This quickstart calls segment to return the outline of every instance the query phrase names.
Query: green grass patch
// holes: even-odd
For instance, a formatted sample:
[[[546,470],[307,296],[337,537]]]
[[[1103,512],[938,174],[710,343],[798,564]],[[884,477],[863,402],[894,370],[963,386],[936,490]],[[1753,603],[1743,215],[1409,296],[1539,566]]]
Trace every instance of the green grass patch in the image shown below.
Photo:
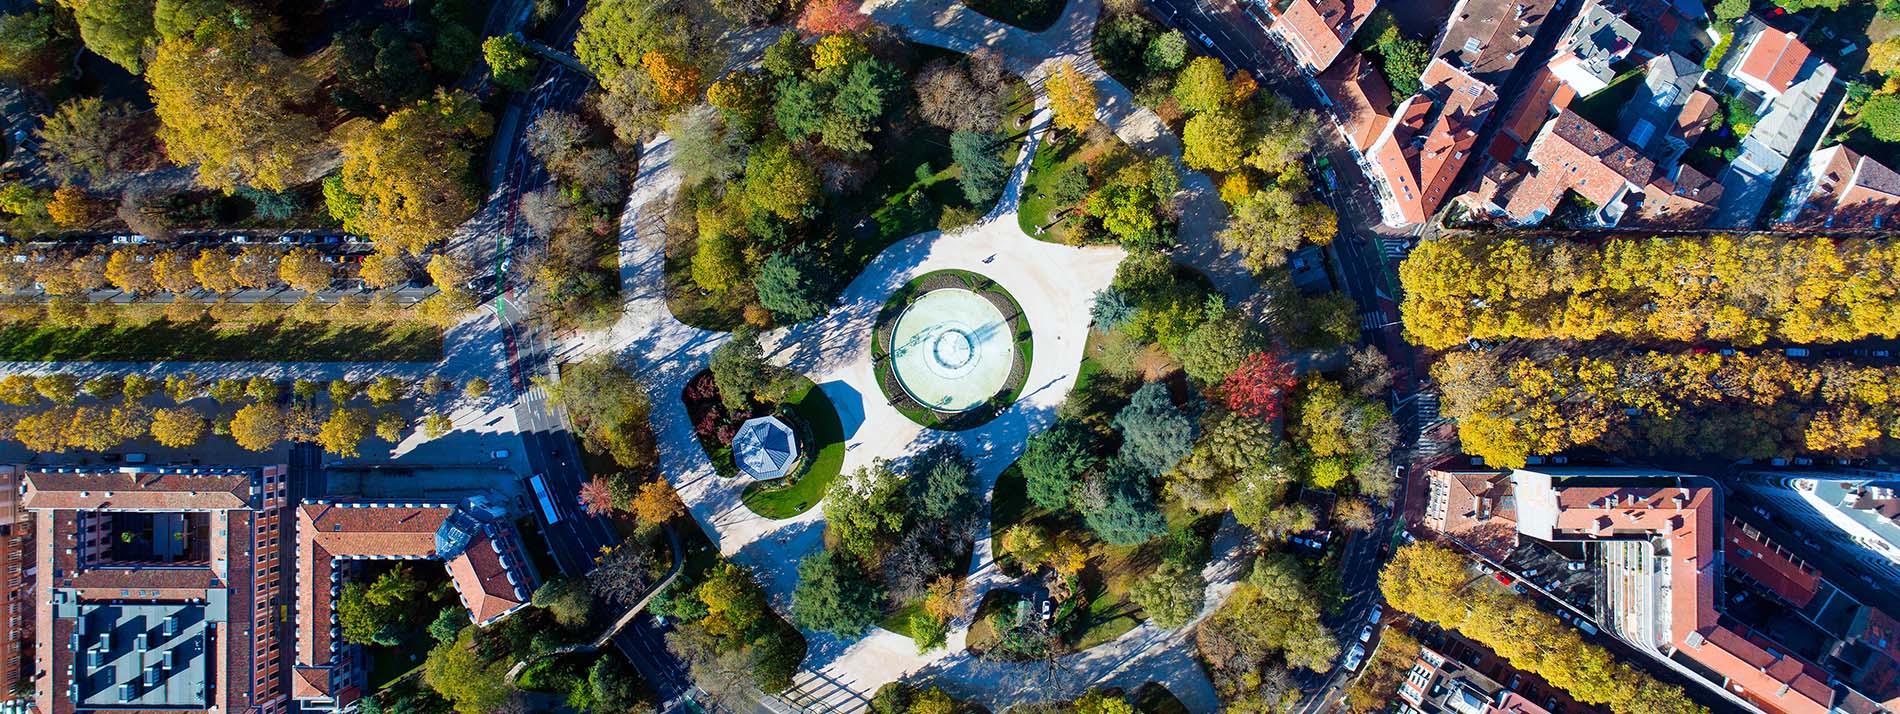
[[[904,604],[887,614],[877,625],[881,628],[891,632],[910,637],[910,621],[913,615],[923,611],[924,601],[920,598]]]
[[[790,410],[806,425],[811,443],[800,445],[810,454],[811,464],[790,484],[753,483],[742,493],[742,502],[755,513],[763,517],[774,519],[791,518],[817,505],[840,472],[845,450],[843,427],[835,407],[826,394],[807,379],[801,378],[805,385],[788,396]],[[725,458],[730,462],[729,448]]]
[[[1617,116],[1624,106],[1631,102],[1638,87],[1642,86],[1645,72],[1641,66],[1615,77],[1605,88],[1586,97],[1580,98],[1572,103],[1570,110],[1599,127],[1614,128],[1617,124]]]
[[[1067,4],[1066,0],[963,0],[966,6],[984,16],[1032,32],[1041,32],[1051,27],[1060,17]]]
[[[1030,170],[1024,185],[1018,212],[1019,226],[1024,233],[1039,240],[1073,245],[1072,228],[1078,222],[1067,215],[1068,211],[1058,212],[1054,192],[1056,180],[1080,164],[1079,157],[1082,139],[1067,134],[1044,141],[1032,159]]]
[[[371,662],[368,680],[370,691],[376,691],[384,688],[422,666],[431,643],[421,642],[413,642],[401,647],[367,647]]]
[[[443,356],[442,333],[438,328],[412,323],[392,323],[372,325],[282,321],[225,327],[208,320],[186,323],[159,320],[134,326],[57,327],[24,323],[0,325],[0,361],[305,361],[322,362],[357,361],[436,362]]]

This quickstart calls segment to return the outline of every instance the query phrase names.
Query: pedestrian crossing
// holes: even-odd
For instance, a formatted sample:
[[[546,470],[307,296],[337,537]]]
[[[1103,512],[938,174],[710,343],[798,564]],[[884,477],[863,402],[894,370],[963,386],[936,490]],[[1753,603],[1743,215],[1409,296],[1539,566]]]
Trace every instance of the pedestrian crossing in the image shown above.
[[[1361,313],[1361,328],[1365,331],[1375,331],[1381,329],[1387,322],[1386,317],[1382,311],[1375,310]]]
[[[1378,237],[1383,255],[1389,260],[1402,260],[1407,256],[1411,247],[1411,241],[1404,239],[1398,238]]]

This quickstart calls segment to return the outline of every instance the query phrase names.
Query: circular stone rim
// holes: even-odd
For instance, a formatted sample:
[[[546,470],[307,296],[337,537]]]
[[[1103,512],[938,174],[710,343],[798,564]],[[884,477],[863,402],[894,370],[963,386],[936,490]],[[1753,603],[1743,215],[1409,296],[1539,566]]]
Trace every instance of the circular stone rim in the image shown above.
[[[1007,331],[1010,327],[1010,317],[979,291],[965,287],[939,287],[915,294],[908,299],[904,307],[891,323],[891,339],[893,352],[887,355],[893,379],[913,403],[940,414],[951,415],[965,414],[985,406],[996,394],[1009,386],[1011,371],[1006,367],[996,389],[960,408],[942,408],[926,402],[904,377],[904,370],[900,369],[894,351],[897,331],[916,306],[926,298],[936,293],[960,292],[970,295],[990,310]],[[1017,359],[1018,347],[1011,329],[1005,340],[1007,350],[1004,356],[1013,364]],[[954,331],[963,336],[969,349],[968,361],[978,360],[975,341],[968,333],[967,328]],[[940,334],[929,347],[933,355],[939,351],[937,342],[944,336]],[[922,368],[937,373],[927,358]]]

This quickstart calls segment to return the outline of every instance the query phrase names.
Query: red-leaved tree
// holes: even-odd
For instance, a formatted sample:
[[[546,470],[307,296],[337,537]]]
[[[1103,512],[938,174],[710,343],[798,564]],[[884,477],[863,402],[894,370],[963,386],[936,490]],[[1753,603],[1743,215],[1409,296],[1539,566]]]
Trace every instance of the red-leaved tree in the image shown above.
[[[579,494],[581,500],[590,515],[602,515],[612,510],[614,504],[611,489],[604,479],[598,476],[594,476],[580,487]]]
[[[846,32],[855,32],[865,29],[870,23],[870,18],[859,11],[859,0],[811,0],[806,6],[798,21],[798,28],[807,35],[825,35]]]
[[[1248,356],[1239,367],[1222,382],[1221,393],[1227,408],[1245,415],[1270,420],[1280,417],[1284,397],[1297,383],[1292,364],[1280,352],[1257,352]]]

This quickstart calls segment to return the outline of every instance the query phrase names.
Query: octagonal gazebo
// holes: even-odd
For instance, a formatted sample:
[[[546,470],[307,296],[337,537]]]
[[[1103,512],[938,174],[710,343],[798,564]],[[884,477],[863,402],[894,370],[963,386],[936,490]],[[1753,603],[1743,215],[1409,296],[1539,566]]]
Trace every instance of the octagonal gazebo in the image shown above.
[[[734,459],[739,469],[756,480],[764,481],[782,478],[788,475],[800,458],[797,438],[792,428],[776,416],[769,415],[751,419],[743,423],[733,439],[731,446]]]

